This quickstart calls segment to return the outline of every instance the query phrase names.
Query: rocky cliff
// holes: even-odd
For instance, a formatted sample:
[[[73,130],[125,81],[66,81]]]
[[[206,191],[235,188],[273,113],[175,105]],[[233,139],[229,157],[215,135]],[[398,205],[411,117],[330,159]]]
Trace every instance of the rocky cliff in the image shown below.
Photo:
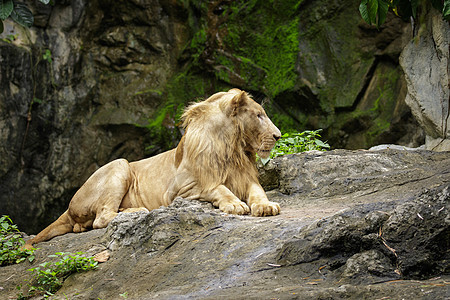
[[[271,298],[284,299],[445,299],[448,295],[450,265],[449,261],[450,233],[449,207],[450,193],[450,152],[384,150],[380,151],[340,151],[311,152],[274,159],[260,170],[261,179],[268,191],[269,198],[281,204],[282,212],[279,216],[259,218],[223,214],[208,203],[193,202],[177,198],[171,206],[157,209],[149,213],[119,214],[107,228],[78,234],[68,234],[40,244],[35,262],[3,267],[0,273],[0,294],[2,298],[14,297],[17,293],[16,286],[30,278],[29,268],[50,259],[48,255],[59,251],[70,252],[84,251],[88,256],[107,250],[111,257],[96,270],[69,276],[53,299],[123,299],[124,295],[129,299],[267,299]]]
[[[404,49],[400,57],[400,62],[405,74],[405,77],[408,84],[408,92],[405,100],[414,115],[424,129],[426,134],[426,139],[425,148],[439,151],[450,150],[450,81],[449,77],[450,71],[450,25],[448,21],[443,20],[441,14],[434,9],[430,9],[427,13],[424,23],[419,30],[415,39],[409,42]]]

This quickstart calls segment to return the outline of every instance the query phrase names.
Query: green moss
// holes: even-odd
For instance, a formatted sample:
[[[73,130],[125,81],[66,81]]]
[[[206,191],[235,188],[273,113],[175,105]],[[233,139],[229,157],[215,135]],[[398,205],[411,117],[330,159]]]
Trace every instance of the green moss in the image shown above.
[[[225,33],[223,39],[224,52],[228,54],[227,62],[223,66],[237,74],[244,80],[246,87],[259,90],[263,88],[265,93],[272,98],[284,91],[294,87],[297,76],[295,68],[298,51],[299,19],[296,14],[299,4],[303,1],[270,1],[255,0],[251,1],[233,1],[228,8],[229,17],[219,30]],[[224,63],[223,54],[218,51],[215,55],[216,61],[220,64]],[[220,79],[230,83],[229,77],[221,75]]]
[[[134,96],[142,95],[144,94],[153,93],[159,96],[162,96],[162,91],[157,89],[146,89],[144,90],[138,91],[134,93]]]
[[[282,133],[287,132],[293,132],[298,131],[299,128],[304,128],[304,126],[300,126],[290,117],[286,115],[278,113],[272,113],[270,117],[273,123],[279,128]]]
[[[401,71],[398,66],[395,66],[388,63],[381,63],[375,71],[373,79],[375,84],[366,91],[364,99],[358,105],[355,111],[339,115],[338,120],[335,125],[336,128],[345,131],[349,134],[355,136],[360,136],[357,143],[354,138],[352,148],[367,148],[380,143],[386,143],[386,134],[391,130],[394,114],[398,100],[399,87],[399,83]]]
[[[377,119],[371,127],[367,132],[368,138],[369,136],[369,141],[370,141],[374,140],[377,136],[384,132],[388,130],[391,124],[389,124],[391,123],[381,119]]]

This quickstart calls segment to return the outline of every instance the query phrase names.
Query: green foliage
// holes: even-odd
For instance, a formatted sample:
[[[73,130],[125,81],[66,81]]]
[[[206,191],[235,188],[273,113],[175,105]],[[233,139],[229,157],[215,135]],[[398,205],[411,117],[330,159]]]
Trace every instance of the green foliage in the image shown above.
[[[0,0],[0,35],[4,29],[3,21],[10,17],[17,23],[23,26],[27,27],[31,27],[34,22],[34,18],[32,13],[28,7],[24,3],[13,0]],[[45,4],[49,4],[50,0],[38,0]]]
[[[449,20],[450,18],[450,1],[446,0],[448,1],[445,1],[442,9],[443,15],[443,17],[447,20]]]
[[[390,7],[396,15],[399,16],[406,21],[409,21],[411,17],[416,19],[419,5],[424,5],[428,3],[431,3],[433,7],[441,12],[445,20],[450,21],[450,0],[420,0],[362,0],[359,7],[360,14],[364,21],[371,25],[374,24],[379,28],[385,21],[388,10]]]
[[[4,20],[10,16],[14,8],[14,5],[12,0],[0,0],[0,19],[3,20]]]
[[[313,131],[308,130],[300,133],[296,132],[292,133],[287,133],[283,134],[281,138],[277,143],[271,153],[270,158],[273,158],[289,154],[297,153],[314,150],[325,151],[330,148],[330,145],[320,140],[321,136],[320,133],[321,129]]]
[[[18,34],[13,35],[11,34],[10,34],[5,37],[7,38],[4,38],[0,39],[0,40],[8,43],[12,43],[13,42],[17,39],[18,35]]]
[[[213,6],[204,1],[192,0],[181,0],[183,4],[189,13],[188,23],[194,31],[193,37],[185,49],[187,55],[191,60],[190,65],[203,71],[207,67],[211,67],[218,81],[229,86],[238,86],[247,90],[261,90],[272,98],[284,91],[294,87],[296,82],[297,74],[295,68],[297,59],[299,42],[299,24],[298,9],[303,0],[267,0],[231,1],[219,5],[222,10],[219,17],[214,16]],[[221,20],[216,23],[208,22],[212,17]],[[210,83],[213,87],[217,83]]]
[[[376,24],[378,29],[385,21],[386,17],[389,7],[389,2],[386,0],[362,0],[362,1],[359,7],[359,10],[362,17],[369,25]]]
[[[297,76],[295,69],[298,54],[299,36],[299,18],[297,14],[299,5],[304,1],[300,0],[277,1],[253,0],[249,1],[232,1],[224,14],[228,15],[227,21],[221,26],[221,30],[228,32],[223,38],[224,52],[215,54],[217,61],[222,64],[224,53],[228,54],[225,60],[229,63],[223,65],[234,74],[238,74],[245,82],[248,88],[255,89],[265,88],[264,92],[272,98],[284,91],[294,87]],[[225,75],[219,78],[230,83]]]
[[[22,250],[21,247],[25,244],[20,232],[17,227],[12,221],[9,216],[3,215],[0,219],[0,266],[11,265],[9,264],[19,263],[27,259],[31,262],[35,259],[34,250]]]
[[[47,62],[51,64],[52,62],[52,54],[50,50],[48,49],[46,49],[43,55],[43,59],[47,61]]]
[[[30,286],[29,291],[30,297],[38,293],[44,293],[45,296],[53,295],[62,285],[65,278],[74,273],[96,269],[98,263],[91,257],[84,257],[82,252],[78,252],[74,254],[61,252],[59,252],[54,255],[49,255],[49,257],[57,257],[60,259],[55,262],[47,262],[40,264],[38,267],[27,270],[33,272],[33,278],[34,284]]]
[[[263,164],[266,164],[270,159],[281,156],[291,154],[304,152],[314,150],[325,151],[330,149],[330,145],[327,143],[319,139],[321,138],[320,131],[323,129],[317,129],[319,130],[311,131],[309,130],[299,133],[300,132],[284,133],[280,139],[272,150],[269,158],[264,159],[257,157]]]

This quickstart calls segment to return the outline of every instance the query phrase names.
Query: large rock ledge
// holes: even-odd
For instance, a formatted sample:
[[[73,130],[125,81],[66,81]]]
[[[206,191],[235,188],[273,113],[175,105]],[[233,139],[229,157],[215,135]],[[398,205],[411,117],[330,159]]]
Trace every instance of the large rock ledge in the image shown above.
[[[450,277],[449,248],[450,152],[442,152],[385,150],[381,151],[351,151],[337,150],[323,153],[312,152],[275,159],[260,170],[261,180],[268,190],[268,197],[283,204],[280,216],[263,218],[227,215],[215,209],[209,204],[177,198],[171,206],[145,213],[121,214],[105,229],[79,234],[68,234],[40,244],[35,265],[47,260],[47,255],[59,251],[72,252],[83,251],[90,255],[106,250],[112,255],[107,262],[100,264],[98,270],[69,276],[54,298],[83,299],[123,299],[119,294],[127,293],[129,299],[240,299],[244,298],[259,299],[331,299],[342,298],[359,299],[388,297],[392,299],[445,299],[448,295]],[[16,287],[29,277],[29,262],[14,266],[2,267],[0,274],[0,296],[5,299],[16,294]]]

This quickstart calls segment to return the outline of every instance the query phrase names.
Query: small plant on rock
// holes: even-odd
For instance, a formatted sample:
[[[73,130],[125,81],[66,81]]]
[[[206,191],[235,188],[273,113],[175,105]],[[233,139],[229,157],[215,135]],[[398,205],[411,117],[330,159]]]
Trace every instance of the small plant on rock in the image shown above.
[[[271,153],[271,158],[289,154],[297,153],[314,150],[322,151],[326,151],[330,148],[329,144],[320,140],[321,136],[320,134],[321,129],[313,131],[308,130],[300,133],[296,132],[292,133],[287,133],[283,134],[281,138],[277,143]]]
[[[265,159],[260,159],[263,164],[266,164],[270,159],[281,156],[296,153],[304,152],[313,150],[324,151],[330,149],[330,145],[327,143],[320,140],[321,136],[320,133],[321,129],[313,131],[308,130],[300,133],[300,132],[285,133],[276,144],[272,150],[269,158]]]
[[[22,235],[17,226],[12,221],[10,217],[4,214],[0,219],[0,266],[11,265],[9,264],[19,263],[27,259],[31,262],[35,259],[34,250],[22,250],[22,247],[25,243],[22,237]]]
[[[98,264],[93,257],[84,257],[82,252],[78,252],[74,254],[61,252],[59,252],[54,255],[49,255],[49,257],[59,257],[59,260],[52,262],[46,262],[41,264],[37,267],[27,270],[33,272],[33,277],[32,281],[34,282],[29,289],[29,296],[24,296],[20,294],[18,298],[25,299],[41,292],[46,297],[50,296],[60,289],[65,279],[70,275],[74,273],[96,269]]]

